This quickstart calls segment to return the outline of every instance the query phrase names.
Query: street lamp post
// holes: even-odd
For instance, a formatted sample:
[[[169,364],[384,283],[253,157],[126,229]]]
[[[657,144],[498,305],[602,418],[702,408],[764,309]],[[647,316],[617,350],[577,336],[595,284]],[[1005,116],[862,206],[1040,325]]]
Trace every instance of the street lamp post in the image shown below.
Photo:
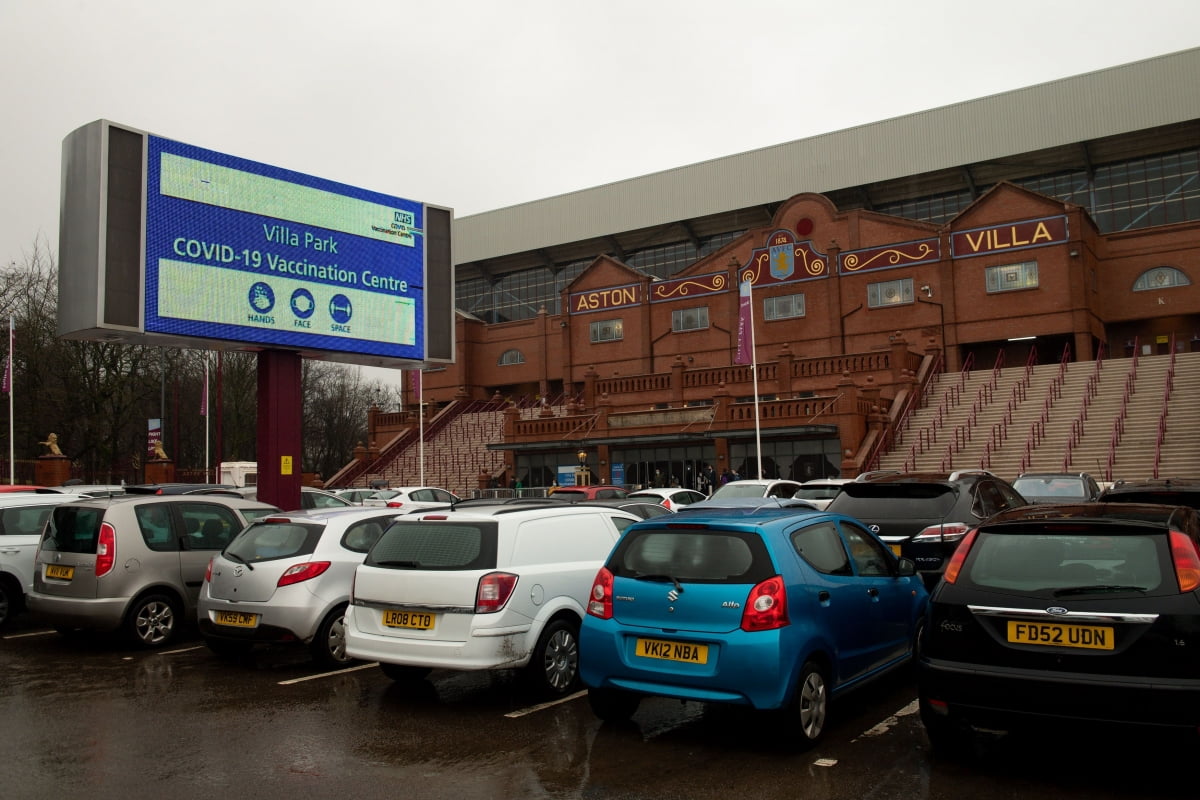
[[[590,484],[590,479],[589,470],[586,463],[587,459],[587,451],[580,449],[577,454],[579,465],[576,471],[576,484],[581,486]]]

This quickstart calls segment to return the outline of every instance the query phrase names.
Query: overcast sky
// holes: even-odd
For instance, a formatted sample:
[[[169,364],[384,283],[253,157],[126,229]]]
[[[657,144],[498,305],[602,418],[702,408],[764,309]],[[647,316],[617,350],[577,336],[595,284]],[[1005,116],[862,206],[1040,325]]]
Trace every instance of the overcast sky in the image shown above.
[[[459,217],[1194,47],[1200,44],[1200,2],[1193,0],[1088,1],[850,0],[832,3],[809,0],[612,0],[587,4],[562,0],[202,0],[0,0],[0,108],[5,110],[0,145],[0,263],[21,263],[41,238],[56,255],[62,139],[76,128],[102,117],[168,138],[362,187],[453,208]]]

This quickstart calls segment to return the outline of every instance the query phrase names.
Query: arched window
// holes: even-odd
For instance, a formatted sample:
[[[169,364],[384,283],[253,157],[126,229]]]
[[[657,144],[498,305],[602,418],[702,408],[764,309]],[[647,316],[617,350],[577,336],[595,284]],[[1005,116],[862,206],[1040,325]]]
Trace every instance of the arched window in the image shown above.
[[[525,363],[525,359],[521,351],[513,348],[502,353],[498,361],[498,365],[513,365]]]
[[[1191,282],[1183,272],[1173,267],[1162,266],[1148,270],[1138,277],[1133,286],[1133,291],[1150,291],[1191,285]]]

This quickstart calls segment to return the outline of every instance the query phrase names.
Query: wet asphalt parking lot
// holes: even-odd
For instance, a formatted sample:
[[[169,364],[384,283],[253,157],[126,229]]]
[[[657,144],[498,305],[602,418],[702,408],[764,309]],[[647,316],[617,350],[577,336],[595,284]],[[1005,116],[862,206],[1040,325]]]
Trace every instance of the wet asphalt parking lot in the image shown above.
[[[38,627],[25,615],[0,634],[0,731],[0,796],[13,800],[74,797],[106,798],[418,798],[464,800],[479,798],[821,798],[943,798],[985,800],[1016,798],[1197,798],[1196,741],[1158,741],[1135,735],[1045,733],[1039,738],[988,742],[974,761],[947,761],[931,753],[917,712],[912,675],[893,675],[835,704],[825,739],[813,750],[800,751],[780,740],[768,717],[741,709],[646,699],[630,725],[600,724],[581,695],[544,705],[510,674],[434,672],[427,681],[408,686],[394,684],[371,664],[331,673],[319,671],[298,652],[272,649],[235,663],[216,658],[193,633],[161,651],[139,651],[106,637],[68,638]]]

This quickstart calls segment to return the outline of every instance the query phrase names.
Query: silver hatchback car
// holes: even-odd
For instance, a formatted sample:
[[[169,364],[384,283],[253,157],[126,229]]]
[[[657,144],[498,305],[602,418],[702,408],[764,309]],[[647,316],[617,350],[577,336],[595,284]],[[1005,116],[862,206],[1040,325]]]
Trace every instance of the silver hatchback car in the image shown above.
[[[198,609],[198,626],[209,648],[220,655],[235,656],[261,644],[288,643],[307,645],[314,660],[325,667],[337,667],[353,661],[345,652],[343,620],[356,568],[397,514],[396,509],[356,506],[270,515],[242,531],[221,554],[214,555],[201,588]]]
[[[193,619],[200,585],[213,553],[222,549],[252,520],[278,511],[275,507],[238,498],[209,495],[130,495],[121,497],[70,502],[56,506],[50,514],[35,557],[33,586],[26,600],[35,620],[67,633],[82,629],[125,632],[134,643],[144,647],[160,647],[175,637],[185,619]]]

